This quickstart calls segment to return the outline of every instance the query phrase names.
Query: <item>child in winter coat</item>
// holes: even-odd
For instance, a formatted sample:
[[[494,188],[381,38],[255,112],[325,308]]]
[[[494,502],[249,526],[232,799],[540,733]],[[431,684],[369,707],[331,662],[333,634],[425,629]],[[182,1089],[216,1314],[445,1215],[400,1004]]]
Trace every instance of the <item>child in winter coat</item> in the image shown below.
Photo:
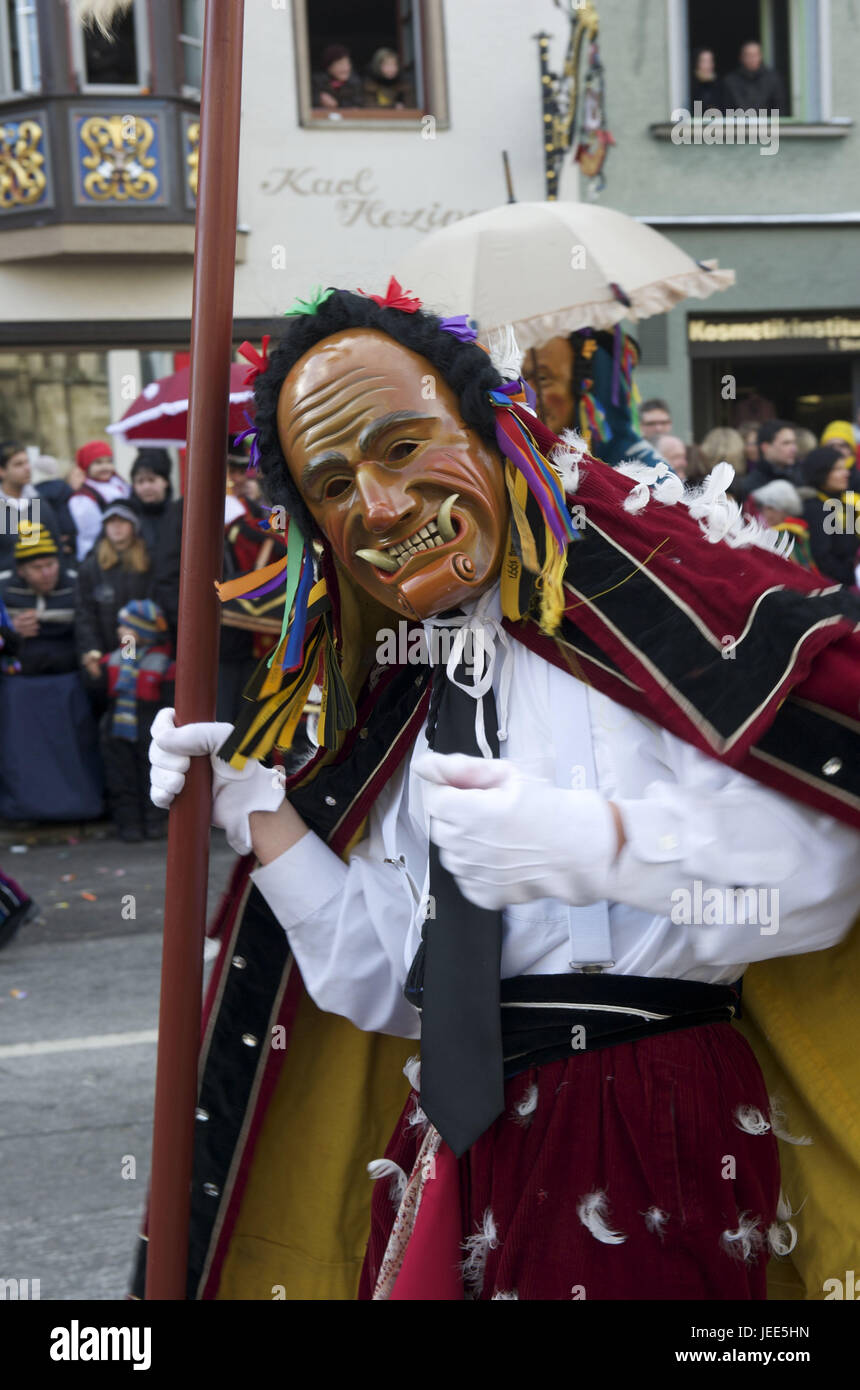
[[[167,622],[160,608],[150,599],[130,600],[119,612],[117,634],[120,646],[102,659],[108,682],[108,708],[102,722],[101,743],[108,798],[120,840],[139,843],[143,838],[164,838],[167,814],[153,805],[149,797],[149,757],[150,726],[159,708],[173,700],[164,687],[174,681],[175,669],[167,636]]]
[[[131,486],[116,472],[111,447],[102,441],[90,441],[77,451],[76,464],[86,475],[85,481],[68,501],[68,509],[76,529],[77,561],[82,562],[98,540],[106,510],[112,503],[130,497]]]

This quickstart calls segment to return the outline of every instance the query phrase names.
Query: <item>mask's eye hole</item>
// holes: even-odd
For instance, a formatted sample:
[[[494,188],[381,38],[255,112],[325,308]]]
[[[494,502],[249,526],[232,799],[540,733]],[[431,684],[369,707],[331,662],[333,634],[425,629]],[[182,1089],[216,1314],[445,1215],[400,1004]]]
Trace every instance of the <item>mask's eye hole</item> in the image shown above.
[[[404,461],[410,457],[419,447],[417,442],[413,441],[399,441],[391,446],[386,455],[386,461],[396,463]]]
[[[344,477],[331,478],[327,483],[324,490],[324,498],[327,500],[334,500],[343,495],[350,488],[350,480]]]

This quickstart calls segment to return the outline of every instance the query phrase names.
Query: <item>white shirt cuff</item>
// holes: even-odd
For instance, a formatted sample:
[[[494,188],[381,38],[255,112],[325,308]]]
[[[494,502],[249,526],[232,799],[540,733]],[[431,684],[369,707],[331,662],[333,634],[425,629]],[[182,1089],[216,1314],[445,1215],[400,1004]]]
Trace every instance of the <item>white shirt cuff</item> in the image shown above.
[[[288,930],[301,924],[341,893],[348,874],[348,867],[315,833],[309,831],[295,845],[267,865],[252,872],[251,878],[284,928]]]

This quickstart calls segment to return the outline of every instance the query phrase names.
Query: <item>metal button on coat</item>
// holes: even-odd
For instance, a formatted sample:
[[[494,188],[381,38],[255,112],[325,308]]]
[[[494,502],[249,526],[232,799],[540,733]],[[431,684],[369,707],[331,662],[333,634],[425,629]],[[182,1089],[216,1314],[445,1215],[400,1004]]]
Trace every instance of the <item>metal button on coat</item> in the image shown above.
[[[243,956],[239,955],[234,955],[232,962],[233,967],[240,970],[246,968],[247,962]]]
[[[259,1040],[255,1036],[248,1033],[242,1034],[242,1042],[249,1047],[255,1047],[259,1045]]]
[[[837,757],[832,757],[826,761],[822,768],[823,774],[828,777],[833,777],[841,771],[843,765],[841,759]]]
[[[324,799],[326,805],[333,807],[337,804],[336,802],[336,798],[328,794]]]
[[[195,1111],[195,1116],[198,1121],[209,1121],[209,1112],[201,1107],[197,1107]]]
[[[203,1190],[207,1195],[215,1197],[220,1196],[220,1191],[219,1187],[212,1183],[207,1182],[203,1184]]]

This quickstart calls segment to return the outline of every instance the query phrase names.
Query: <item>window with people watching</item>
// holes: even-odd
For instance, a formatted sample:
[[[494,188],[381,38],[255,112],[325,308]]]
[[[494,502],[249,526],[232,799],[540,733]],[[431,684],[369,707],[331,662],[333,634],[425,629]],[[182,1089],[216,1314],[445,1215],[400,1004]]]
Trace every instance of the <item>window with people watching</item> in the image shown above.
[[[719,6],[705,6],[695,0],[667,0],[672,107],[696,113],[718,112],[725,117],[737,113],[778,111],[780,120],[816,122],[831,121],[830,40],[830,0],[723,0]]]
[[[777,0],[766,5],[735,0],[717,7],[704,7],[686,0],[690,74],[690,109],[700,100],[703,110],[729,111],[778,110],[781,116],[791,115],[790,90],[789,0]]]
[[[444,120],[444,98],[440,0],[369,0],[358,9],[350,0],[295,0],[294,11],[299,69],[299,88],[302,122],[309,125],[333,121],[394,121],[412,119],[428,110]]]

